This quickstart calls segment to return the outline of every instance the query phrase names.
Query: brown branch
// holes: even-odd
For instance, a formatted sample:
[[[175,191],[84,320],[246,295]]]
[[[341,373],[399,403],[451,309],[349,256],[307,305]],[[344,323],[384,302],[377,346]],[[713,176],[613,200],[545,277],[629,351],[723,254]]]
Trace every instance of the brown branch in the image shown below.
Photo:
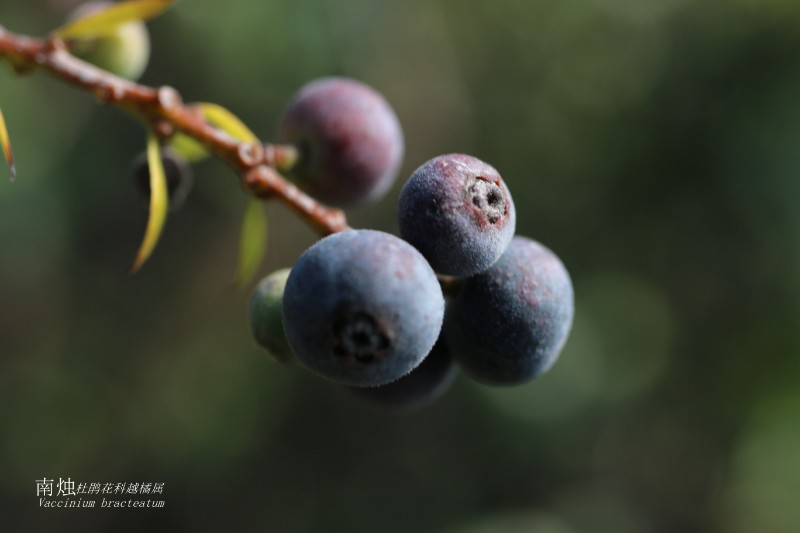
[[[237,172],[245,189],[265,200],[274,198],[286,204],[324,236],[349,228],[343,212],[323,205],[314,198],[302,192],[279,174],[277,168],[288,167],[296,156],[291,147],[261,143],[242,142],[208,123],[197,109],[183,103],[180,94],[171,87],[154,88],[132,82],[114,75],[70,55],[62,41],[56,38],[38,39],[11,33],[0,26],[0,56],[6,59],[18,72],[22,73],[38,68],[74,86],[93,93],[100,101],[118,106],[146,123],[160,138],[167,138],[178,131],[198,141]]]

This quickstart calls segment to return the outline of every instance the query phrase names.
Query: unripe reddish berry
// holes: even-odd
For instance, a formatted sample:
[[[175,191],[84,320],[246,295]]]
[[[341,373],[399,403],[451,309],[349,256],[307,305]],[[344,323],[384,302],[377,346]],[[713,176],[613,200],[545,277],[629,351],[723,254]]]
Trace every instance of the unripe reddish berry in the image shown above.
[[[403,134],[396,114],[381,94],[363,83],[349,79],[332,77],[316,80],[302,87],[288,105],[281,118],[278,135],[280,142],[296,145],[300,151],[298,161],[287,173],[305,190],[327,204],[345,207],[376,201],[386,193],[393,183],[401,164],[404,150]]]

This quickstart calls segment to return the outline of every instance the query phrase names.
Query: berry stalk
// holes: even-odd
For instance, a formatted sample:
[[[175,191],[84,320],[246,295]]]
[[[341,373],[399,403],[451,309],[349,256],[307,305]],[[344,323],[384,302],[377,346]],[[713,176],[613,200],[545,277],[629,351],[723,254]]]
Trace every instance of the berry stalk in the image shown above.
[[[296,156],[292,147],[261,143],[257,146],[235,139],[209,123],[189,105],[185,105],[177,90],[166,86],[155,88],[133,82],[96,67],[71,55],[61,39],[54,37],[39,39],[9,32],[0,25],[0,57],[8,61],[19,74],[26,73],[38,68],[71,85],[91,93],[101,102],[117,106],[145,123],[161,138],[166,138],[177,132],[181,132],[202,144],[213,154],[231,167],[239,175],[244,189],[265,200],[275,198],[285,204],[303,218],[323,236],[347,229],[346,217],[341,210],[325,206],[290,183],[276,170],[275,166],[288,167]]]

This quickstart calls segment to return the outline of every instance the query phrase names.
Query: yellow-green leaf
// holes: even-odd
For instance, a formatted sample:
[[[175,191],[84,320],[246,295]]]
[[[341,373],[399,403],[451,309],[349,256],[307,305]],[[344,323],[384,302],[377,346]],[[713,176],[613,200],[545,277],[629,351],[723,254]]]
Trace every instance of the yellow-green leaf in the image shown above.
[[[267,237],[268,227],[266,215],[261,202],[256,197],[249,197],[245,213],[240,240],[240,246],[239,261],[236,276],[236,283],[241,287],[245,286],[256,274],[261,263],[267,247]]]
[[[158,140],[154,135],[150,134],[147,141],[147,155],[150,177],[150,201],[149,218],[144,237],[130,271],[134,274],[150,256],[158,241],[165,222],[168,209],[168,191]]]
[[[63,39],[86,37],[95,37],[113,34],[120,25],[139,20],[143,21],[156,17],[172,5],[176,0],[130,0],[109,5],[105,8],[69,22],[64,26],[54,31],[54,35]]]
[[[188,135],[178,132],[171,137],[169,145],[173,150],[189,162],[194,163],[198,162],[206,158],[209,154],[203,145]]]
[[[200,103],[196,105],[201,111],[208,122],[237,139],[246,142],[257,142],[258,138],[238,117],[224,107],[211,103]]]
[[[16,176],[16,171],[10,139],[3,114],[0,107],[0,144],[2,147],[3,152],[10,169],[10,177],[11,181],[14,181]]]

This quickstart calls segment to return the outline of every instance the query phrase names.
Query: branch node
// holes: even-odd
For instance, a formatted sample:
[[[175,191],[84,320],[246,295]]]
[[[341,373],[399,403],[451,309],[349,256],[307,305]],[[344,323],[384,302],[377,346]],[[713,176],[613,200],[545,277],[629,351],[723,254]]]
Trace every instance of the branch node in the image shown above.
[[[51,37],[46,40],[44,44],[44,50],[48,53],[52,53],[64,51],[69,51],[66,45],[62,39],[54,37]]]
[[[157,92],[157,102],[161,109],[165,111],[176,109],[182,105],[182,101],[179,92],[170,86],[161,86]]]
[[[238,145],[238,155],[240,164],[244,167],[247,168],[255,167],[264,161],[265,154],[261,144],[257,142],[244,142]]]
[[[275,146],[269,143],[265,143],[262,148],[263,152],[263,162],[268,166],[275,168],[276,154]]]
[[[121,86],[111,83],[102,83],[95,89],[95,95],[98,100],[104,103],[113,104],[121,101],[124,97],[124,90]]]
[[[273,145],[274,153],[274,165],[280,172],[289,172],[296,164],[300,157],[300,152],[297,146],[292,144],[279,144],[277,145]]]
[[[170,137],[175,133],[175,129],[174,125],[169,122],[165,120],[159,120],[154,122],[152,127],[154,134],[158,137],[162,139],[166,139]]]
[[[259,165],[245,172],[242,182],[245,189],[250,192],[260,197],[268,196],[271,192],[272,188],[270,184],[270,173],[275,171],[264,165]]]

